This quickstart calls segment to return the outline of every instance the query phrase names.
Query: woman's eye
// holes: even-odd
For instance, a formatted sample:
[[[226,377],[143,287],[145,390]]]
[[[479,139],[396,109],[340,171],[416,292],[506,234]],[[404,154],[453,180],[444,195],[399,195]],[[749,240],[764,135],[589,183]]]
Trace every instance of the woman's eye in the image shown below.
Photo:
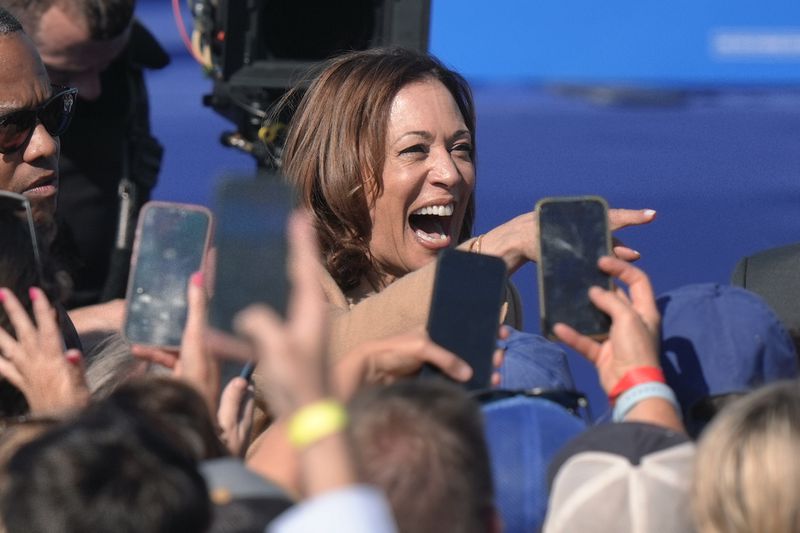
[[[427,152],[426,147],[421,144],[417,144],[408,147],[400,151],[401,156],[403,154],[424,153]]]
[[[468,154],[472,154],[473,148],[471,144],[469,143],[458,143],[452,147],[451,151],[464,152]]]

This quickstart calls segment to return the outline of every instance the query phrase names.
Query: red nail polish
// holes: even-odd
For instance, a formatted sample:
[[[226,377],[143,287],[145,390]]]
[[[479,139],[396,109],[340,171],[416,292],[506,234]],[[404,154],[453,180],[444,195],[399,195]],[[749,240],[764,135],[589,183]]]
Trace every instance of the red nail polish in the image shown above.
[[[190,277],[190,282],[194,285],[198,287],[203,287],[204,280],[204,276],[202,272],[196,272]]]
[[[38,290],[34,287],[30,287],[28,293],[29,291],[29,297],[32,302],[35,301],[38,297]]]
[[[4,302],[6,297],[5,292],[6,289],[0,289],[0,302]]]

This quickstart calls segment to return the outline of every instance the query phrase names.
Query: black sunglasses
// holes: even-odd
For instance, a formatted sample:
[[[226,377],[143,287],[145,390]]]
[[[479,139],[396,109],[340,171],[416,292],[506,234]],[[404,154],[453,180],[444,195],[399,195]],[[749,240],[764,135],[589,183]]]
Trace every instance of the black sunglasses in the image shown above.
[[[69,125],[73,114],[77,89],[53,86],[54,94],[43,104],[37,108],[14,111],[0,117],[0,154],[7,154],[15,153],[24,147],[29,141],[38,123],[43,125],[51,136],[57,137],[64,133]]]
[[[30,240],[32,247],[34,261],[37,272],[39,283],[44,279],[42,263],[39,249],[37,236],[33,219],[30,203],[27,197],[16,193],[0,190],[0,211],[6,211],[25,218],[30,236]]]
[[[526,390],[522,389],[515,390],[513,389],[484,389],[471,392],[472,398],[482,404],[487,404],[492,402],[519,396],[544,399],[558,404],[572,414],[585,420],[590,423],[592,419],[588,400],[586,396],[578,391],[562,389],[550,389],[535,388]]]

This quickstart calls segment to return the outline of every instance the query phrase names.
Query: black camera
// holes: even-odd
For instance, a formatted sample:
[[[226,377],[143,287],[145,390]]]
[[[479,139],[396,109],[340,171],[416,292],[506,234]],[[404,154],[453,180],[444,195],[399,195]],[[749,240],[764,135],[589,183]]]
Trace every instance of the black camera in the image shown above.
[[[196,51],[204,60],[213,80],[213,92],[204,97],[204,103],[235,124],[237,129],[222,135],[222,143],[253,154],[259,166],[271,167],[279,163],[282,132],[291,116],[281,116],[270,122],[265,121],[271,108],[290,88],[303,83],[305,74],[320,62],[342,52],[385,46],[397,46],[418,50],[427,50],[430,20],[430,0],[345,0],[334,2],[327,0],[189,0],[195,23],[193,42]]]

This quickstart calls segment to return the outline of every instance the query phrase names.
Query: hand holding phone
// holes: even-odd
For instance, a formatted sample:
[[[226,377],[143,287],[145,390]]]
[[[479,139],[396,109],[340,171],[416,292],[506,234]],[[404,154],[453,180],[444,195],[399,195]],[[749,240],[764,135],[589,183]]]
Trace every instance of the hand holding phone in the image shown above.
[[[468,390],[483,389],[490,387],[492,369],[492,359],[496,344],[507,274],[504,261],[496,257],[447,249],[439,257],[428,323],[428,334],[433,341],[460,357],[472,367],[474,376],[464,385]],[[439,374],[439,370],[427,364],[423,370],[422,375]]]
[[[588,291],[591,286],[598,286],[608,289],[612,287],[610,277],[597,267],[598,258],[611,254],[611,242],[608,224],[608,209],[605,200],[596,196],[544,198],[535,206],[539,216],[539,258],[538,273],[540,312],[543,334],[552,339],[557,339],[553,332],[553,325],[560,322],[570,326],[582,334],[598,339],[607,336],[611,320],[590,301]]]
[[[202,271],[211,233],[212,216],[209,210],[202,206],[162,202],[148,202],[141,211],[135,237],[130,274],[126,297],[126,313],[123,331],[130,343],[168,348],[179,348],[187,316],[187,293],[190,276],[195,272]]]

